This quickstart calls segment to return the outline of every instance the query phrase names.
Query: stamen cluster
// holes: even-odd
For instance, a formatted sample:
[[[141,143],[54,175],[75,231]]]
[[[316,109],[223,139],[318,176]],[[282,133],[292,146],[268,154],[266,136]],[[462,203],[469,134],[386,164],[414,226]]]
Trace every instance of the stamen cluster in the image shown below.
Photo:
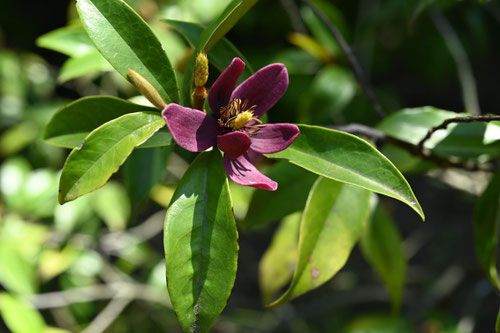
[[[246,132],[251,135],[257,133],[258,131],[263,125],[254,125],[246,126],[249,122],[254,121],[260,124],[262,124],[258,117],[254,116],[254,109],[256,108],[256,104],[247,109],[248,104],[248,100],[243,101],[238,98],[234,98],[229,104],[225,106],[220,108],[220,116],[218,120],[218,124],[225,132],[229,132],[242,129]]]

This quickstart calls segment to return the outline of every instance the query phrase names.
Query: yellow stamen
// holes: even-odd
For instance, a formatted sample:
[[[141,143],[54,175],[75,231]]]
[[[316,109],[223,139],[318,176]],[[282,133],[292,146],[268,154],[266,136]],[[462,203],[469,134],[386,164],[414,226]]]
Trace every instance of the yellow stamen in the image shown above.
[[[239,129],[243,127],[254,118],[254,115],[252,111],[245,111],[243,112],[238,114],[235,119],[231,122],[230,127],[234,129]]]

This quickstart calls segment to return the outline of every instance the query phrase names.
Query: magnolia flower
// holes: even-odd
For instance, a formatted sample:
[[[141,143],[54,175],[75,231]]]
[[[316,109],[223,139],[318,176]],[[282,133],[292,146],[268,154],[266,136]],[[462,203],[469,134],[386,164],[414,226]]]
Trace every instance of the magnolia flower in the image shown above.
[[[172,103],[163,110],[162,114],[173,138],[182,148],[195,152],[200,152],[216,145],[224,152],[223,162],[225,170],[230,179],[239,184],[273,191],[277,189],[277,183],[260,173],[250,161],[248,154],[254,152],[261,154],[270,154],[285,150],[295,139],[299,133],[298,127],[292,124],[264,124],[258,119],[267,111],[281,98],[288,86],[288,73],[283,64],[271,64],[261,69],[235,88],[238,79],[244,70],[245,64],[241,59],[235,57],[231,63],[218,78],[210,89],[208,96],[208,102],[214,115],[209,115],[201,111]]]

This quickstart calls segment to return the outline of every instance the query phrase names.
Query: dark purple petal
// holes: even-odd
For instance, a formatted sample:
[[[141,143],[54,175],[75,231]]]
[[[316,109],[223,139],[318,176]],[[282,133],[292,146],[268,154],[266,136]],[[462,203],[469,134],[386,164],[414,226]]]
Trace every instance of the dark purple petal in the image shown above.
[[[251,140],[247,133],[239,132],[231,132],[226,134],[217,136],[217,145],[225,154],[234,159],[242,155],[247,152],[251,144]]]
[[[170,132],[175,141],[182,147],[187,150],[195,152],[203,151],[216,144],[217,130],[217,123],[215,119],[201,111],[184,107],[174,103],[170,104],[163,110],[162,115],[166,122]]]
[[[265,176],[256,169],[253,164],[250,163],[246,154],[245,154],[235,159],[233,159],[226,155],[224,156],[223,161],[224,167],[228,176],[232,180],[237,183],[245,186],[249,186],[265,190],[271,191],[275,191],[279,185],[274,181]]]
[[[299,129],[296,125],[284,123],[279,124],[267,124],[251,137],[252,142],[250,148],[256,152],[263,154],[267,154],[276,153],[285,149],[292,144],[295,139],[300,133]]]
[[[217,79],[212,86],[209,91],[208,98],[208,102],[212,110],[214,116],[218,119],[220,108],[225,106],[229,103],[231,95],[236,85],[238,79],[243,72],[245,67],[245,63],[239,58],[234,58],[230,64],[222,73]]]
[[[262,68],[246,80],[233,91],[230,100],[237,98],[241,99],[243,101],[248,100],[248,107],[255,105],[254,116],[260,117],[266,112],[282,97],[288,86],[288,72],[283,64],[275,63]]]

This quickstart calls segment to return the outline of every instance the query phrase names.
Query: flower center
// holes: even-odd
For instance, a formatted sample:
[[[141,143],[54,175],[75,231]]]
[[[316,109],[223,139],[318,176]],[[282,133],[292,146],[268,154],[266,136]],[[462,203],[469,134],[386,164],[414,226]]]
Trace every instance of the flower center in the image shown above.
[[[254,121],[261,123],[261,121],[254,115],[254,111],[256,104],[247,109],[248,101],[247,99],[242,103],[241,99],[235,98],[227,106],[220,108],[220,116],[218,120],[218,125],[222,128],[227,132],[230,132],[236,130],[243,130],[250,134],[255,134],[259,130],[261,125],[246,126],[249,122]]]

